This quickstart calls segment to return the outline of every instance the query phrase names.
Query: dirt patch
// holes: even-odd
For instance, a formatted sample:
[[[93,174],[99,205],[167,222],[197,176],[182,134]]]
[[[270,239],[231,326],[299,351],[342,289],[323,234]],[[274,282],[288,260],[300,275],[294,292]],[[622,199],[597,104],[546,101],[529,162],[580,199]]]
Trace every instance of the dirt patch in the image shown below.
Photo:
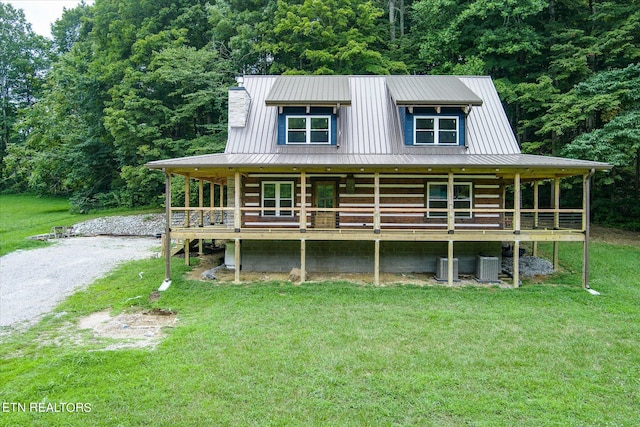
[[[640,246],[640,232],[636,232],[612,228],[591,225],[590,235],[593,240],[596,241],[619,245]]]
[[[124,313],[111,317],[109,310],[100,311],[80,319],[78,323],[78,329],[90,329],[93,333],[93,337],[97,339],[111,339],[117,341],[108,345],[105,349],[109,350],[125,348],[154,348],[164,336],[163,328],[174,327],[177,322],[177,313],[169,310],[155,309],[148,312]]]

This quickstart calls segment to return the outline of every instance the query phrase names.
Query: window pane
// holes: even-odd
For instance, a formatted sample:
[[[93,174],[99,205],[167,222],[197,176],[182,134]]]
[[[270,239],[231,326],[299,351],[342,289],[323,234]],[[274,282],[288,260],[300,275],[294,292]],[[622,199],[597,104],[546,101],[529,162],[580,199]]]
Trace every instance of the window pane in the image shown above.
[[[432,131],[417,131],[416,134],[416,141],[414,141],[418,144],[423,144],[434,143],[434,132]]]
[[[329,126],[329,122],[328,118],[324,117],[325,118],[311,118],[311,129],[326,130],[328,130]]]
[[[270,211],[264,211],[263,214],[265,216],[275,216],[276,212],[272,210],[268,210]]]
[[[306,131],[289,131],[288,134],[288,142],[291,143],[305,143],[306,141]]]
[[[329,141],[329,135],[328,131],[311,131],[311,142],[314,143],[328,143]]]
[[[263,186],[263,198],[275,198],[276,191],[275,190],[276,185],[273,183],[265,183]]]
[[[454,188],[454,199],[469,199],[470,195],[470,186],[466,185],[455,185]]]
[[[267,208],[271,208],[276,207],[276,201],[272,199],[268,200],[264,200],[264,204],[263,207]]]
[[[449,119],[440,119],[439,122],[439,129],[442,130],[457,130],[457,119],[451,118],[447,118]]]
[[[281,199],[280,202],[280,207],[288,208],[292,207],[292,200],[288,199]]]
[[[286,120],[288,120],[288,129],[306,129],[306,118],[302,117],[290,117]]]
[[[292,198],[292,185],[287,183],[288,184],[281,184],[280,187],[280,198]]]
[[[416,118],[416,129],[419,130],[433,130],[434,128],[434,119],[430,118]]]
[[[429,195],[430,199],[447,199],[447,185],[443,184],[439,185],[430,185],[429,188]]]
[[[457,143],[457,132],[453,131],[440,131],[439,134],[439,143],[444,144]]]

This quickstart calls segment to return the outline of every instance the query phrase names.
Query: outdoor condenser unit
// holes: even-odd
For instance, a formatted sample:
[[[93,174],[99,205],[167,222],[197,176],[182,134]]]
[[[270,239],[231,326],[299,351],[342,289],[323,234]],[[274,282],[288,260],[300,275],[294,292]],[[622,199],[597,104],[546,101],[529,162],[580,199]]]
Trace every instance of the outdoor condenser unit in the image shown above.
[[[448,257],[437,257],[436,270],[436,280],[441,281],[448,281]],[[458,282],[458,259],[453,257],[453,280]]]
[[[478,255],[476,258],[476,280],[479,282],[499,282],[498,275],[500,271],[500,261],[498,257],[492,256],[484,256]]]

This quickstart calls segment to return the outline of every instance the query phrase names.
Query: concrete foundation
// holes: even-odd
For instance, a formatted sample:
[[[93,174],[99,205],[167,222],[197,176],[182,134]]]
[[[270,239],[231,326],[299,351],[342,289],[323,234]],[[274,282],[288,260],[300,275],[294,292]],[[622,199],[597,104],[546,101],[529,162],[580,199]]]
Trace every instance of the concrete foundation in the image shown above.
[[[308,272],[338,272],[371,273],[374,269],[374,241],[312,241],[306,240],[306,268]],[[437,257],[447,257],[447,242],[395,242],[381,241],[380,246],[380,271],[392,273],[435,273]],[[262,271],[287,272],[294,268],[300,268],[300,241],[258,241],[242,240],[241,245],[241,270],[246,271]],[[472,274],[476,271],[476,255],[494,256],[501,257],[501,244],[497,242],[456,242],[454,248],[454,253],[458,261],[459,274]]]

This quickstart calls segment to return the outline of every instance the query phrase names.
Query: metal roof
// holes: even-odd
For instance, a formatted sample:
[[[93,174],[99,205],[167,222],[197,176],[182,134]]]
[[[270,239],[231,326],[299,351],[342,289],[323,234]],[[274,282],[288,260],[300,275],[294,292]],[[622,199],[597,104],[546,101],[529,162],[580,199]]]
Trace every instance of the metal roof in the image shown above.
[[[244,86],[252,100],[245,127],[230,127],[225,153],[150,162],[147,166],[157,169],[168,168],[228,168],[257,166],[384,167],[412,168],[421,167],[444,167],[497,168],[501,167],[532,168],[607,169],[611,167],[605,163],[520,154],[520,150],[497,92],[490,77],[450,77],[440,81],[456,81],[482,100],[482,105],[473,106],[466,119],[466,147],[409,146],[404,144],[399,109],[392,98],[390,81],[407,83],[414,80],[425,81],[423,76],[340,76],[340,93],[349,93],[351,105],[340,104],[338,122],[339,146],[289,146],[277,144],[277,127],[278,107],[267,105],[267,100],[285,99],[284,90],[292,88],[283,83],[304,77],[303,94],[292,94],[289,99],[302,100],[336,76],[245,76]],[[314,86],[309,85],[310,81],[325,82]],[[334,100],[345,97],[325,96]]]
[[[349,82],[347,76],[306,76],[278,76],[265,100],[266,105],[273,106],[310,105],[337,105],[335,104],[347,105],[351,104],[351,97],[349,89]]]
[[[389,76],[386,78],[391,96],[397,105],[405,105],[454,106],[473,105],[477,106],[482,105],[483,100],[470,89],[455,76],[444,76],[440,75],[436,76],[427,75],[419,76],[399,76]]]
[[[432,167],[441,168],[458,167],[481,168],[525,168],[538,169],[561,168],[586,170],[593,169],[602,170],[611,169],[607,163],[564,158],[523,154],[503,155],[436,154],[432,155],[421,154],[417,155],[400,154],[394,155],[338,154],[319,156],[310,156],[306,154],[227,154],[223,153],[180,158],[150,162],[147,166],[154,169],[173,168],[207,168],[280,167],[284,166],[299,167],[391,167],[401,169],[414,169],[418,167]]]

